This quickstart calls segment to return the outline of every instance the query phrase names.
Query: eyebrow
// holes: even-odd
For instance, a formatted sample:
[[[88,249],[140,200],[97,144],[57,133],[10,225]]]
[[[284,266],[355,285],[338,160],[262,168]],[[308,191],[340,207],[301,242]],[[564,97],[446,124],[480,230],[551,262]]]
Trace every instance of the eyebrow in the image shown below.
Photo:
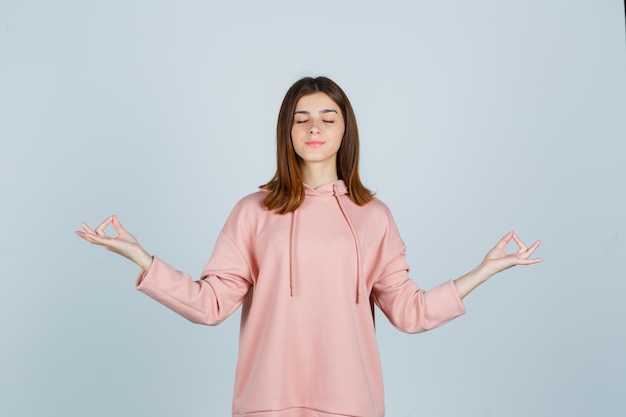
[[[334,113],[338,114],[338,112],[336,110],[332,109],[324,109],[319,111],[320,114]],[[305,110],[298,110],[300,111],[295,111],[294,115],[297,114],[304,114],[309,115],[310,113],[309,111]]]

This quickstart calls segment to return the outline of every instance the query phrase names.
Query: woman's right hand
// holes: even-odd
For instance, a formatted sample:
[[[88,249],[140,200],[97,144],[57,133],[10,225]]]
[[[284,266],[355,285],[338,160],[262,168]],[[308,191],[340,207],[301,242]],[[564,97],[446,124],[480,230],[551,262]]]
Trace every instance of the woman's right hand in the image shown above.
[[[152,256],[145,251],[139,244],[136,238],[124,229],[115,214],[106,219],[93,231],[86,223],[82,222],[81,225],[84,231],[76,231],[77,235],[91,243],[105,247],[106,249],[123,256],[140,266],[144,271],[148,271],[152,263]],[[111,223],[117,234],[115,237],[106,236],[105,229]]]

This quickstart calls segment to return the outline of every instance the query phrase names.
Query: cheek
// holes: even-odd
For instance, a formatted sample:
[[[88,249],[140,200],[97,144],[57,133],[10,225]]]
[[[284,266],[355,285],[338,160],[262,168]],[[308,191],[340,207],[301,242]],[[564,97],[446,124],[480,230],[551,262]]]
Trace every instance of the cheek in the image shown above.
[[[342,141],[344,136],[345,136],[345,127],[341,127],[337,132],[337,136],[340,141]]]
[[[295,138],[302,135],[303,129],[304,128],[300,125],[298,125],[294,124],[291,129],[291,137],[294,138]]]

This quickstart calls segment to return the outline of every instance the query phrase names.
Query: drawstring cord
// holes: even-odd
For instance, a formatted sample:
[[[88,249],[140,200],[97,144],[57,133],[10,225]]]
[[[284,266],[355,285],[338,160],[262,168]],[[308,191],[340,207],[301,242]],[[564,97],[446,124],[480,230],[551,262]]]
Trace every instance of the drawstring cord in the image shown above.
[[[356,296],[356,300],[357,304],[360,303],[361,295],[362,266],[361,258],[361,254],[359,240],[355,229],[341,201],[339,194],[336,183],[333,187],[333,194],[348,225],[352,233],[355,244],[357,260],[357,275]]]
[[[358,236],[341,200],[339,192],[336,183],[333,186],[333,195],[336,200],[341,211],[348,225],[353,237],[356,250],[357,264],[356,300],[357,305],[361,301],[362,273],[361,251]],[[289,264],[290,296],[294,297],[295,293],[296,259],[296,246],[295,248],[297,224],[296,214],[298,210],[294,210],[291,214],[290,247],[289,250]]]
[[[290,260],[290,294],[292,298],[294,296],[295,284],[294,279],[295,273],[295,256],[296,252],[295,247],[295,241],[296,221],[295,217],[297,210],[296,210],[291,213],[292,218],[291,219],[290,242],[290,252],[289,256]]]

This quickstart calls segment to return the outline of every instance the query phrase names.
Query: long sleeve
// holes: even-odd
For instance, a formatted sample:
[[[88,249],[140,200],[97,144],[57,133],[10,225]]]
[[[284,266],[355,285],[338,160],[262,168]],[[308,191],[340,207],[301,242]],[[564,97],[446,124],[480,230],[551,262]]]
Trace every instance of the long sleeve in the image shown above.
[[[409,268],[406,262],[405,247],[390,213],[387,213],[387,225],[378,255],[379,266],[376,270],[378,278],[373,282],[371,298],[394,326],[403,332],[412,333],[418,333],[438,327],[465,313],[465,308],[457,292],[453,281],[448,281],[427,291],[422,290],[417,284],[410,279],[408,274]]]
[[[407,270],[403,269],[391,274],[378,281],[374,286],[372,292],[372,299],[394,326],[405,333],[416,333],[426,331],[440,326],[465,313],[464,305],[458,295],[453,281],[448,281],[427,291],[420,289],[413,281],[408,278]]]
[[[220,323],[236,310],[245,298],[252,284],[248,262],[230,238],[226,234],[220,233],[211,258],[204,269],[201,279],[195,282],[189,274],[176,270],[155,256],[150,271],[140,273],[137,281],[136,288],[167,307],[194,323],[210,325],[216,325]]]

